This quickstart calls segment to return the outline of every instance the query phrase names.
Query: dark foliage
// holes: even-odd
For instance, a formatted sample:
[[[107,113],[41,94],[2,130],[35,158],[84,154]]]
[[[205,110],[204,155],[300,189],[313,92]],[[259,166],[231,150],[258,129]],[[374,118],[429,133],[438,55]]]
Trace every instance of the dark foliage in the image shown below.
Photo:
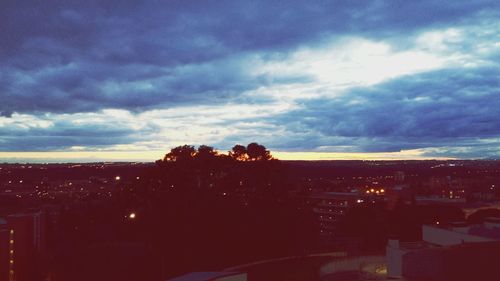
[[[152,259],[159,261],[155,276],[167,277],[195,270],[210,270],[262,259],[292,255],[298,255],[304,252],[304,241],[310,240],[311,233],[307,223],[313,221],[299,219],[307,216],[288,195],[290,181],[286,166],[278,160],[274,159],[265,147],[256,143],[252,143],[247,146],[236,145],[228,155],[218,153],[215,149],[209,146],[201,146],[196,149],[192,146],[186,145],[174,148],[145,173],[137,184],[123,188],[114,201],[124,213],[131,209],[137,215],[120,234],[125,239],[143,243],[150,246]]]

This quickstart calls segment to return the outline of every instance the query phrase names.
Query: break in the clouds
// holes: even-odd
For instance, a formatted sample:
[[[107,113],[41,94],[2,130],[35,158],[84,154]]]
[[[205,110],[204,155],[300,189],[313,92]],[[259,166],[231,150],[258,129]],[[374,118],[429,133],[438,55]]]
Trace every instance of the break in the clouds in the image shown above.
[[[382,1],[106,1],[6,1],[0,2],[0,151],[135,151],[166,150],[175,145],[187,143],[212,145],[224,150],[237,143],[260,142],[274,150],[310,152],[379,152],[418,151],[419,156],[434,157],[483,158],[500,156],[500,85],[500,5],[493,1]]]

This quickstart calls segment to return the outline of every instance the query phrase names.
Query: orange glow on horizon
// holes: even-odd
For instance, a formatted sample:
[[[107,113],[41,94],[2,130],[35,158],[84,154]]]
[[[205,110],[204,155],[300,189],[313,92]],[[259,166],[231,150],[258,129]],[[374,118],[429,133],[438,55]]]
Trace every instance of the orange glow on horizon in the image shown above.
[[[109,161],[152,162],[159,159],[162,159],[169,149],[159,151],[66,151],[28,152],[0,152],[0,162],[29,162],[33,161],[38,162],[98,162]],[[451,160],[455,158],[443,157],[427,157],[419,150],[412,150],[397,152],[356,153],[336,152],[283,152],[271,150],[273,157],[282,160],[428,160],[432,159],[441,160]]]

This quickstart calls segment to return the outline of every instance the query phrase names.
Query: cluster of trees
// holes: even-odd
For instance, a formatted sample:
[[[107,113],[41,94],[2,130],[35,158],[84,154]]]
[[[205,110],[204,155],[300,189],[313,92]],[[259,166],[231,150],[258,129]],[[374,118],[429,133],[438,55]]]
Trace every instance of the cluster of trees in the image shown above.
[[[184,145],[173,148],[164,157],[156,162],[156,166],[149,176],[143,177],[150,180],[142,185],[156,186],[155,189],[162,190],[185,192],[193,191],[199,194],[200,192],[237,193],[250,197],[258,191],[263,194],[276,196],[280,186],[288,180],[284,170],[284,165],[278,160],[273,158],[269,150],[263,145],[254,142],[245,146],[237,144],[227,153],[221,153],[210,146],[201,145],[197,148],[191,145]]]
[[[228,153],[220,153],[211,146],[202,145],[196,148],[190,145],[179,146],[172,149],[133,186],[126,187],[120,195],[115,197],[122,209],[134,210],[137,216],[126,233],[153,246],[155,258],[163,263],[164,278],[203,268],[214,269],[263,259],[301,254],[304,250],[304,246],[311,238],[312,220],[308,219],[309,214],[298,208],[294,198],[289,197],[289,186],[293,181],[285,164],[274,158],[265,146],[254,142],[245,146],[236,144]]]
[[[229,156],[234,159],[240,161],[251,161],[264,160],[268,160],[272,159],[270,152],[264,146],[257,143],[251,143],[246,146],[240,145],[235,145],[229,153]]]
[[[162,160],[158,160],[157,163],[166,162],[177,162],[190,161],[195,159],[204,160],[215,158],[228,158],[238,161],[260,161],[271,160],[273,158],[269,150],[264,146],[254,142],[246,146],[238,144],[233,147],[227,154],[221,154],[211,146],[201,145],[197,149],[191,145],[184,145],[175,147],[168,153],[165,156]]]

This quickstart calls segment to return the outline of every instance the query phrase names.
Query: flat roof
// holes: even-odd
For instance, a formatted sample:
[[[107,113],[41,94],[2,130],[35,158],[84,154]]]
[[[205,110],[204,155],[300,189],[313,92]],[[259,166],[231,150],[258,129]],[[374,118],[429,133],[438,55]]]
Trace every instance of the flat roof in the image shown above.
[[[193,272],[171,279],[166,280],[169,281],[208,281],[217,278],[224,277],[241,274],[245,274],[241,272]]]

